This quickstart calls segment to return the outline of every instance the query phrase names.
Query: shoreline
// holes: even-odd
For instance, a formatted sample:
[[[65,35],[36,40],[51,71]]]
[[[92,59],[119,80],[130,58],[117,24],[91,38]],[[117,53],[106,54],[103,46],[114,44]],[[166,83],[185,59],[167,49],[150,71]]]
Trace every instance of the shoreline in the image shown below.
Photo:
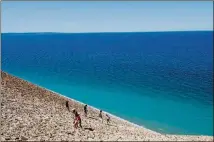
[[[77,100],[73,99],[61,94],[54,91],[38,85],[37,84],[33,84],[41,88],[51,92],[55,94],[59,95],[59,96],[69,100],[73,101],[82,105],[86,105],[84,103]],[[130,123],[132,125],[137,126],[135,127],[145,128],[145,127],[138,125],[129,121],[114,115],[108,112],[102,110],[102,112],[108,114],[110,116],[125,122],[126,123]],[[97,111],[101,110],[91,105],[86,104],[89,105],[87,106]],[[32,82],[30,82],[26,80],[25,79],[26,82],[30,83]]]
[[[136,124],[124,119],[112,114],[108,112],[103,111],[103,115],[107,114],[111,117],[112,121],[112,122],[116,123],[117,127],[118,127],[118,131],[120,131],[119,128],[123,129],[127,126],[127,130],[133,129],[136,134],[139,133],[138,135],[142,133],[157,136],[156,138],[154,137],[150,138],[150,136],[146,137],[146,135],[143,140],[153,140],[160,140],[160,138],[158,137],[162,137],[161,141],[162,140],[184,140],[184,141],[188,140],[207,141],[213,141],[213,136],[199,135],[178,135],[164,134],[157,132]],[[18,90],[17,88],[25,88],[22,86],[27,86],[40,91],[45,92],[45,96],[41,96],[44,97],[49,97],[53,99],[54,103],[60,106],[60,110],[62,106],[63,107],[62,99],[63,101],[67,100],[79,108],[85,104],[79,101],[68,97],[41,86],[32,83],[26,80],[20,78],[14,75],[1,71],[1,76],[3,87],[0,89],[3,89],[8,88],[5,90],[10,90],[11,88],[7,86],[7,81],[10,86],[14,87]],[[99,109],[88,104],[88,108],[93,111],[89,113],[97,113],[98,115]],[[17,85],[13,80],[17,80],[17,83],[21,82],[21,86],[17,87],[19,84]],[[142,140],[142,138],[139,138],[139,139],[135,137],[136,139],[131,138],[130,140]],[[41,105],[43,105],[43,103],[39,99],[43,99],[39,97],[38,101],[40,101]],[[54,101],[54,100],[54,98],[58,98],[60,100]],[[128,139],[122,138],[122,140],[126,140]],[[5,79],[9,77],[9,80]],[[16,105],[18,106],[16,107],[22,107],[20,106]],[[102,124],[97,124],[100,125],[104,125]],[[88,140],[90,139],[86,139],[84,140]],[[6,84],[3,83],[6,82]],[[102,130],[105,131],[105,130],[106,129]],[[24,101],[26,100],[21,100]],[[83,118],[86,119],[88,118]],[[122,134],[122,129],[121,132]]]
[[[20,78],[17,76],[10,73],[9,73],[2,71],[3,72],[9,74],[10,74],[10,75],[23,80],[24,81],[25,81],[30,84],[37,86],[42,89],[49,91],[59,96],[69,100],[73,101],[82,105],[84,105],[84,103],[74,99],[68,97],[62,94],[58,93],[54,91],[41,86],[33,83],[27,80]],[[147,129],[154,132],[159,133],[155,131],[154,131],[144,127],[145,126],[141,126],[129,121],[119,117],[108,112],[102,110],[103,112],[103,113],[107,114],[113,118],[118,119],[121,121],[126,122],[124,123],[129,123],[129,124],[134,126],[137,127]],[[97,111],[101,110],[91,105],[86,104],[89,105],[88,106]],[[163,134],[166,135],[168,134]]]

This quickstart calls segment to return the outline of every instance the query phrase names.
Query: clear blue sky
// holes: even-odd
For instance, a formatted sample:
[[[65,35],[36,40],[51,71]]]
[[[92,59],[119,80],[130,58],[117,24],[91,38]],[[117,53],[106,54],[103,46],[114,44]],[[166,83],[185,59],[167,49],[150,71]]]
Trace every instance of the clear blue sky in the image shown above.
[[[56,2],[52,1],[46,2],[39,1],[35,2],[4,2],[2,4],[2,32],[74,32],[119,32],[142,31],[172,31],[207,30],[213,30],[213,2],[190,2],[184,1],[176,2],[159,2],[155,1],[151,2],[142,1],[134,2],[129,1],[105,2],[99,1],[79,2],[70,1],[64,2]]]

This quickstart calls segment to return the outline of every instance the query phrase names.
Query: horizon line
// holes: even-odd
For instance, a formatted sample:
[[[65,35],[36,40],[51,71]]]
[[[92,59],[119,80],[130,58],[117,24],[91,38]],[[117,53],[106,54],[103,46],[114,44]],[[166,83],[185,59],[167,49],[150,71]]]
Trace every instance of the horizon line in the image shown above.
[[[78,34],[85,33],[143,33],[158,32],[213,32],[213,30],[170,30],[168,31],[125,31],[119,32],[121,31],[111,32],[113,31],[109,32],[104,32],[106,31],[100,32],[41,32],[43,31],[37,32],[1,32],[1,34],[23,34],[38,33],[45,33],[43,34],[48,33],[56,33],[69,34],[74,33]]]

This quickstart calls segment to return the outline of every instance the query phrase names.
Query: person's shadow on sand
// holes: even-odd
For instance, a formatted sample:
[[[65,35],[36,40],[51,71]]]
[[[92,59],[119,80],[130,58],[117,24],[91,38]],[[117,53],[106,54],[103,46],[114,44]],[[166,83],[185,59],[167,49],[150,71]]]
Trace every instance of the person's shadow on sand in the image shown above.
[[[93,117],[89,116],[88,118],[89,118],[93,119],[98,120],[98,118]]]
[[[117,127],[117,125],[109,124],[106,125]]]
[[[94,129],[93,128],[89,128],[87,127],[83,129],[86,129],[84,130],[94,131]]]

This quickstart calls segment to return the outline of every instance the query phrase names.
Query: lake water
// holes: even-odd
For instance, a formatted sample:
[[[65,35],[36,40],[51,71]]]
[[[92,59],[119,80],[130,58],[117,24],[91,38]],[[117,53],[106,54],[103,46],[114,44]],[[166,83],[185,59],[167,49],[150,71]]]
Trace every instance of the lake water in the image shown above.
[[[213,135],[213,31],[205,31],[203,32],[156,32],[134,33],[75,33],[71,34],[57,33],[14,33],[2,34],[2,70],[19,77],[69,97],[111,113],[145,127],[162,133],[179,134],[188,134]]]

